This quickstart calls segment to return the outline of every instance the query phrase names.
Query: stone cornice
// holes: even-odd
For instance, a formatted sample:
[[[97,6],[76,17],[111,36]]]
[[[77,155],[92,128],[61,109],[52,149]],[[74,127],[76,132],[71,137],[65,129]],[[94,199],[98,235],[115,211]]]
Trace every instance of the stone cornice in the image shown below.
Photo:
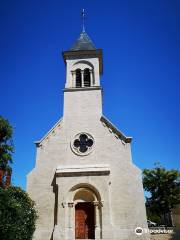
[[[34,142],[37,147],[39,147],[41,144],[51,133],[52,132],[56,129],[57,126],[61,125],[63,118],[61,118],[47,133],[38,141],[36,141]]]
[[[128,137],[126,136],[112,124],[105,116],[102,116],[100,120],[108,126],[112,131],[113,132],[121,139],[126,143],[130,143],[132,141],[132,137]]]
[[[108,175],[110,174],[110,170],[109,165],[105,164],[99,164],[95,165],[86,165],[82,166],[78,165],[70,166],[58,166],[56,170],[56,176],[59,177],[82,176],[93,176]]]
[[[103,72],[103,64],[102,49],[97,49],[95,50],[86,50],[70,51],[63,51],[62,54],[65,64],[66,64],[66,60],[68,59],[69,60],[74,59],[91,58],[99,58],[99,64],[100,74],[104,73]]]
[[[94,86],[96,87],[88,87],[74,88],[76,87],[72,88],[67,88],[63,89],[64,92],[68,92],[81,91],[86,91],[97,90],[101,90],[103,89],[99,86]]]

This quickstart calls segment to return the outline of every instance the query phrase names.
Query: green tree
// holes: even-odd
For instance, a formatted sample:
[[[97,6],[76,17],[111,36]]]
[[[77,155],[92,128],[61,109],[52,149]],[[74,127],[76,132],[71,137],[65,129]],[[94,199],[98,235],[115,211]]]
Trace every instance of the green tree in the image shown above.
[[[167,170],[163,167],[162,167],[158,164],[152,169],[144,169],[143,172],[143,185],[145,190],[151,193],[151,195],[147,200],[148,212],[149,210],[151,214],[155,216],[155,215],[163,219],[163,223],[167,225],[170,224],[168,216],[170,216],[171,211],[174,207],[176,205],[180,203],[180,173],[179,171],[174,169],[168,170]]]
[[[12,163],[12,154],[14,150],[12,138],[13,130],[12,126],[10,125],[8,120],[4,119],[1,115],[0,118],[0,168],[4,170],[5,170],[11,166],[8,164]]]
[[[34,202],[30,199],[27,193],[20,188],[18,187],[11,187],[7,188],[0,188],[0,238],[4,240],[31,240],[32,238],[33,233],[35,229],[35,223],[37,216],[34,206]]]
[[[33,233],[35,229],[35,223],[37,216],[34,203],[29,197],[27,193],[18,187],[10,187],[11,175],[11,170],[12,172],[11,166],[12,162],[12,154],[14,150],[13,143],[12,139],[13,129],[9,122],[2,117],[0,117],[0,239],[7,240],[31,240]]]
[[[10,165],[12,162],[12,154],[14,150],[12,138],[13,130],[12,126],[9,124],[8,120],[7,120],[0,116],[0,187],[5,186],[5,187],[10,185],[11,178],[11,174],[12,170]]]

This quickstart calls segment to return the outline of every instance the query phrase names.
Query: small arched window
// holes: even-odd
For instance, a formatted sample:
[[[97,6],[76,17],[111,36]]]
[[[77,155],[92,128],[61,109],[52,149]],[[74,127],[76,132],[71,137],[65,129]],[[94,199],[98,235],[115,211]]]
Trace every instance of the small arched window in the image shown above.
[[[81,70],[80,69],[76,69],[76,87],[78,88],[82,87],[82,83],[81,74]]]
[[[90,87],[90,73],[89,68],[85,68],[87,69],[84,69],[84,86],[86,87]]]

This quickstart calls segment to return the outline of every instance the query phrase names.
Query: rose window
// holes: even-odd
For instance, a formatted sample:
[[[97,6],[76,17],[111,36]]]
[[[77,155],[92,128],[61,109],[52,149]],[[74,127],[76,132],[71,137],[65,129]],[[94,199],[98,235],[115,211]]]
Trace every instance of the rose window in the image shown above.
[[[77,135],[76,135],[71,144],[72,150],[81,155],[85,155],[89,153],[92,149],[92,147],[94,143],[94,141],[91,135],[86,133],[81,133]]]

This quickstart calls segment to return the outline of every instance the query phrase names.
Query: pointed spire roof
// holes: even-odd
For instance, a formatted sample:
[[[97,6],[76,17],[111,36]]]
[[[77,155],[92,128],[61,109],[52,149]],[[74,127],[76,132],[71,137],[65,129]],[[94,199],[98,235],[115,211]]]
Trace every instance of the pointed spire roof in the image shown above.
[[[84,31],[82,31],[79,37],[74,43],[72,47],[71,46],[70,51],[74,51],[87,50],[96,50],[96,48],[92,41],[89,37],[87,33]]]

